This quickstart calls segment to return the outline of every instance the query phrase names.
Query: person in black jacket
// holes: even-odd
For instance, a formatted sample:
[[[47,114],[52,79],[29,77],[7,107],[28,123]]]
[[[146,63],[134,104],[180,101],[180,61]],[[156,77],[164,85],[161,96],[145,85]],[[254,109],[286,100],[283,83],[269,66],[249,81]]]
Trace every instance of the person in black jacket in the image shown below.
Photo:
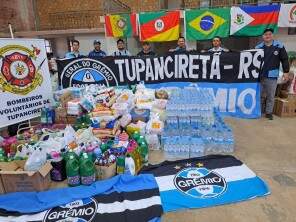
[[[275,93],[277,85],[277,79],[279,75],[279,71],[280,63],[282,64],[283,71],[284,73],[283,78],[288,80],[289,67],[288,56],[284,46],[282,43],[273,39],[273,29],[265,29],[263,36],[263,41],[255,47],[258,49],[264,49],[264,61],[263,65],[260,70],[261,88],[261,105],[262,113],[266,112],[265,113],[266,118],[273,120],[272,112],[273,114],[274,101]]]
[[[154,56],[156,55],[155,52],[154,53],[151,49],[151,47],[149,43],[150,42],[143,42],[142,45],[142,50],[136,55],[139,56]]]

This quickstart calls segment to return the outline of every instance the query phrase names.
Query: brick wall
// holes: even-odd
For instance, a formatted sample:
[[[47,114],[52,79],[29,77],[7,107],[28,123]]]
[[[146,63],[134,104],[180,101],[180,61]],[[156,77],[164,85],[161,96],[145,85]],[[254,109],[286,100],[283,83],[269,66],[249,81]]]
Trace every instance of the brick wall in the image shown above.
[[[11,23],[14,31],[27,31],[34,30],[34,12],[32,2],[32,0],[2,0],[0,6],[0,33],[8,33],[9,31],[8,27],[8,23]]]
[[[133,12],[153,11],[156,11],[160,9],[160,0],[121,0],[121,2],[122,2],[130,7]]]
[[[200,1],[198,0],[184,0],[184,8],[196,8],[200,7]]]

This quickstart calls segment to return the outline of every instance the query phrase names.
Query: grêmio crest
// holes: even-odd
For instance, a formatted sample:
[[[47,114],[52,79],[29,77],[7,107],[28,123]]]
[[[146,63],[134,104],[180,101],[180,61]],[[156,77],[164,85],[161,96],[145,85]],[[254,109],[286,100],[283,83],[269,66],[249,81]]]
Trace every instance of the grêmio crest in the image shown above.
[[[92,84],[99,85],[103,85],[108,87],[111,86],[117,86],[118,84],[117,79],[111,69],[106,65],[100,61],[88,58],[82,58],[80,59],[76,59],[71,62],[66,66],[64,68],[61,74],[61,84],[63,88],[72,87],[78,87],[82,88]]]
[[[177,173],[174,179],[174,184],[177,189],[184,194],[197,198],[214,198],[219,196],[224,193],[227,188],[227,184],[224,178],[218,174],[205,168],[197,168],[193,167],[191,168],[186,168]]]
[[[37,59],[40,53],[40,49],[32,45],[32,48],[28,48],[24,46],[18,45],[6,45],[0,49],[0,65],[1,69],[0,80],[0,90],[4,92],[9,92],[14,94],[25,95],[36,89],[36,87],[42,85],[43,79],[41,71],[41,67],[46,59],[46,57],[40,64],[36,64]]]

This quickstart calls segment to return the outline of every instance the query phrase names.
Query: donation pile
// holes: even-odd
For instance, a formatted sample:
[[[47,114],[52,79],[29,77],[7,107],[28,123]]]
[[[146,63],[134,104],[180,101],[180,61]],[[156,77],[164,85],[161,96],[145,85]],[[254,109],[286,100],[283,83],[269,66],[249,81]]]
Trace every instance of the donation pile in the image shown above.
[[[170,100],[168,102],[166,110],[167,112],[167,118],[165,128],[162,137],[162,141],[165,153],[167,158],[185,158],[202,156],[206,153],[224,153],[233,152],[234,146],[234,141],[232,131],[230,127],[226,125],[221,116],[214,110],[214,97],[212,91],[206,88],[189,87],[184,89],[174,89],[171,94]]]
[[[210,90],[196,87],[189,87],[184,89],[176,88],[166,88],[157,90],[146,88],[144,84],[140,83],[132,89],[126,88],[104,87],[96,85],[90,85],[83,89],[75,88],[67,88],[54,93],[55,102],[52,107],[44,107],[41,114],[41,122],[38,127],[32,128],[17,136],[2,140],[3,149],[0,149],[0,163],[19,161],[23,161],[22,170],[36,172],[49,162],[51,166],[50,177],[52,181],[63,181],[67,179],[68,186],[89,185],[96,181],[108,178],[127,172],[133,175],[137,174],[143,166],[148,164],[149,150],[158,150],[163,148],[167,159],[172,158],[185,158],[199,156],[209,153],[232,152],[234,144],[232,131],[224,122],[222,118],[214,109],[214,96]],[[41,175],[45,175],[42,169]],[[4,166],[0,164],[0,168]]]

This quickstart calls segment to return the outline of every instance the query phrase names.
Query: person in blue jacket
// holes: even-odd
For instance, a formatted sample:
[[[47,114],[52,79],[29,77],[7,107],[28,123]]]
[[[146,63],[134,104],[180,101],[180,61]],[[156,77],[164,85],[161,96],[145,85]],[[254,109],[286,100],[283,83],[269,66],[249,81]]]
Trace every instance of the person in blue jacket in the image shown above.
[[[65,58],[71,59],[72,58],[78,58],[84,56],[82,55],[81,55],[79,51],[80,43],[78,40],[73,40],[72,43],[72,51],[67,53],[66,52]]]
[[[261,89],[261,105],[262,113],[265,113],[265,117],[271,120],[273,119],[273,114],[274,100],[277,84],[277,80],[279,73],[280,64],[282,64],[283,71],[284,73],[283,78],[286,79],[288,78],[289,66],[288,56],[284,46],[281,42],[273,39],[273,34],[274,30],[269,28],[265,30],[263,36],[263,42],[259,43],[255,48],[264,50],[264,62],[262,66],[260,71]]]
[[[90,51],[88,56],[93,59],[98,59],[102,58],[106,56],[106,53],[102,50],[101,49],[101,42],[98,40],[94,40],[94,50]]]

